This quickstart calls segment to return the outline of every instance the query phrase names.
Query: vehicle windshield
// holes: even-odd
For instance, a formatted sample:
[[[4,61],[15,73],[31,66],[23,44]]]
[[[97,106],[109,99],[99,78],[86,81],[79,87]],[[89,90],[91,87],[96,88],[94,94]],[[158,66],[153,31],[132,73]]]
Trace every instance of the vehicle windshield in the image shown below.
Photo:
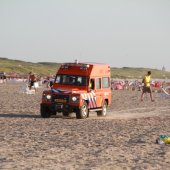
[[[56,75],[55,83],[57,84],[72,85],[83,86],[87,86],[88,82],[88,78],[85,76],[70,75]]]

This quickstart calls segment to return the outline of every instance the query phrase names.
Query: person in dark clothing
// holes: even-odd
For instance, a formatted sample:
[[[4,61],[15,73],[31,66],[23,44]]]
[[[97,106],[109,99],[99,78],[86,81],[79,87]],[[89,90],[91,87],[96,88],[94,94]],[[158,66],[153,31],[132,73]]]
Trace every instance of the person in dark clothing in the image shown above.
[[[31,90],[34,85],[34,84],[36,81],[35,73],[34,75],[31,71],[29,74],[28,82],[29,80],[29,89]]]

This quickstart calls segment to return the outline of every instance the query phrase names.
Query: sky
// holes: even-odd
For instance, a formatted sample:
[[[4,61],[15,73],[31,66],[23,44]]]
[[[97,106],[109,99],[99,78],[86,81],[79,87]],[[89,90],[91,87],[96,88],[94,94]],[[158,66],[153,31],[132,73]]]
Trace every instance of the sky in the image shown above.
[[[166,70],[170,71],[170,0],[0,0],[0,57],[35,62],[58,62],[56,63],[72,62],[76,59],[81,62],[93,62],[110,64],[113,67],[140,67],[161,69],[165,65]]]

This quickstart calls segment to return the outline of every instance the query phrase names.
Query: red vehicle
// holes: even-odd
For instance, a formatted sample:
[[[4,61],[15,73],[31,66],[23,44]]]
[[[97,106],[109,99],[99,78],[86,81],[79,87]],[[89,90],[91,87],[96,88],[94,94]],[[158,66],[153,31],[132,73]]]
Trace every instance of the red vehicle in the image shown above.
[[[81,119],[87,118],[89,115],[89,111],[96,111],[98,116],[106,116],[107,112],[107,107],[111,102],[111,91],[110,66],[106,64],[88,63],[79,63],[68,63],[62,64],[58,71],[53,85],[51,90],[47,90],[43,92],[41,105],[40,106],[41,115],[43,118],[47,118],[58,113],[58,112],[62,112],[64,116],[68,116],[69,113],[76,112],[76,118]]]

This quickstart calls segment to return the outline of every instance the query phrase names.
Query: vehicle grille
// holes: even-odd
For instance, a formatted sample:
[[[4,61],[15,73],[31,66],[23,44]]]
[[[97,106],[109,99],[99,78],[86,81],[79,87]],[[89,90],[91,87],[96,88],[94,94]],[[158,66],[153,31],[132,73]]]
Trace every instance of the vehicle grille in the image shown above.
[[[52,97],[52,102],[61,103],[69,103],[69,95],[59,95],[53,94]]]

